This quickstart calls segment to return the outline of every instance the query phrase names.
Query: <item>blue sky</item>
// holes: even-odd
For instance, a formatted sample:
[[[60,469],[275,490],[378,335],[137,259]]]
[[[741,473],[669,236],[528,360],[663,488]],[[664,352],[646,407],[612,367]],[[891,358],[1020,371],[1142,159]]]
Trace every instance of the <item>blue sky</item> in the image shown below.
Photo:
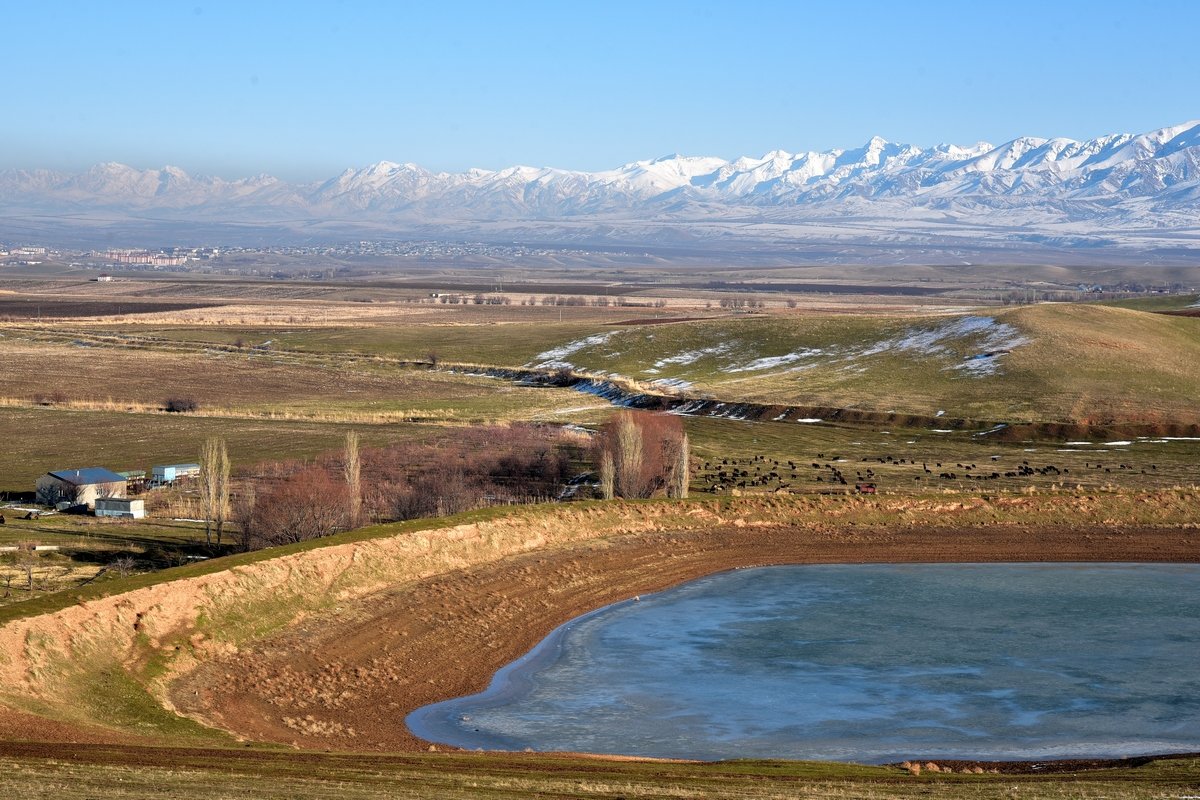
[[[1158,2],[1141,7],[1127,2],[737,2],[339,2],[54,2],[5,3],[0,64],[4,109],[0,114],[0,167],[76,169],[110,159],[146,168],[174,164],[193,172],[230,176],[269,173],[290,179],[315,179],[384,159],[448,170],[527,164],[594,170],[675,152],[726,157],[857,146],[873,135],[915,144],[997,142],[1021,135],[1088,137],[1116,131],[1139,132],[1200,117],[1200,2]]]

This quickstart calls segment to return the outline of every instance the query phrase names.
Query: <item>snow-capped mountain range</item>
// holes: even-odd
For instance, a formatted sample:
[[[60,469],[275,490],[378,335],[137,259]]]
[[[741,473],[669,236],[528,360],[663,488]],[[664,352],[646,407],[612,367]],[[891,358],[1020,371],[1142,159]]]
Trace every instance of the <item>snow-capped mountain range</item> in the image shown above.
[[[175,167],[145,170],[109,162],[75,175],[45,170],[0,171],[0,212],[113,210],[178,218],[267,222],[284,217],[405,223],[457,223],[613,221],[800,223],[815,220],[870,219],[993,226],[1046,226],[1073,234],[1118,229],[1188,230],[1200,227],[1200,120],[1141,134],[1114,134],[1087,141],[1022,137],[1002,144],[942,145],[925,148],[873,138],[859,148],[806,153],[776,152],[733,160],[673,155],[596,172],[517,166],[495,171],[474,169],[461,173],[432,172],[412,163],[381,162],[315,183],[290,183],[265,175],[235,180],[191,175]]]

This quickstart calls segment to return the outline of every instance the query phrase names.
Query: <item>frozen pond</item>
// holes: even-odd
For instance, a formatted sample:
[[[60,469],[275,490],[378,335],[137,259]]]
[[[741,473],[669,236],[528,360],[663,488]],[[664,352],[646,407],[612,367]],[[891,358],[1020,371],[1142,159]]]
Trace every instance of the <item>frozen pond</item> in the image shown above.
[[[468,748],[555,750],[708,759],[773,757],[881,762],[916,757],[1003,759],[1130,755],[1200,750],[1200,565],[1124,564],[942,564],[938,565],[827,565],[772,567],[718,574],[655,595],[601,609],[560,628],[529,655],[499,672],[488,692],[419,709],[407,718],[410,728],[427,739]]]

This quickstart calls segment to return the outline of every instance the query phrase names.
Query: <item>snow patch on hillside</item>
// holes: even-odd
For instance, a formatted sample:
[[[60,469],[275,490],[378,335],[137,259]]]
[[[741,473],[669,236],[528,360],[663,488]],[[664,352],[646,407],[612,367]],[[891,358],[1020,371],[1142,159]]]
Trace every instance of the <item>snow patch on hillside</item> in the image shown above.
[[[778,356],[761,357],[742,365],[730,365],[722,370],[727,373],[735,373],[766,370],[788,365],[804,359],[821,355],[824,351],[820,349],[810,349],[806,348]]]
[[[716,359],[720,372],[730,376],[752,373],[736,380],[754,379],[756,373],[776,372],[794,373],[823,366],[836,368],[849,373],[865,373],[871,370],[870,357],[897,354],[920,359],[937,359],[936,368],[970,378],[991,377],[999,372],[1004,355],[1032,341],[1016,327],[990,316],[966,315],[919,327],[913,326],[873,342],[869,340],[857,346],[844,344],[819,347],[801,347],[778,355],[761,355],[762,349],[751,347],[750,343],[735,341],[697,347],[662,357],[640,371],[641,376],[660,376],[667,369],[667,376],[652,380],[659,387],[680,390],[692,388],[697,375],[708,373],[706,368],[692,367],[699,371],[690,375],[688,368],[705,358]],[[539,353],[528,366],[546,369],[575,369],[571,356],[586,350],[592,351],[581,357],[584,366],[593,368],[619,354],[604,347],[619,330],[581,338]]]
[[[720,355],[729,351],[731,346],[728,342],[715,346],[688,351],[660,359],[653,364],[653,371],[657,371],[666,366],[673,365],[689,365],[707,356]],[[646,372],[652,372],[649,368]]]
[[[1014,349],[1030,342],[1016,327],[987,316],[965,316],[931,329],[911,330],[899,337],[883,340],[859,352],[857,356],[867,356],[893,352],[912,352],[927,356],[941,356],[962,353],[965,347],[971,348],[961,362],[946,369],[953,369],[975,377],[995,374],[999,366],[999,358]]]
[[[565,359],[566,357],[586,348],[605,344],[617,331],[612,331],[583,338],[540,353],[530,362],[526,366],[547,369],[573,369],[575,365]]]

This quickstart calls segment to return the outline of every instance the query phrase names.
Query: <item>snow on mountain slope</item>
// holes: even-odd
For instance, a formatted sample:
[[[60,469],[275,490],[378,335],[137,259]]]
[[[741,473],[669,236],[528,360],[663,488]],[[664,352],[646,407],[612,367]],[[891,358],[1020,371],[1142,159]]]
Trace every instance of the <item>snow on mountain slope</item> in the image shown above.
[[[920,147],[873,138],[859,148],[794,154],[783,150],[733,160],[673,155],[593,173],[527,166],[437,174],[414,164],[384,161],[312,184],[289,184],[267,176],[233,180],[191,175],[175,167],[147,171],[109,162],[74,175],[43,170],[0,171],[0,208],[61,206],[202,211],[210,215],[251,215],[250,210],[296,209],[315,216],[364,215],[377,219],[537,220],[589,218],[687,220],[753,217],[780,221],[868,215],[880,218],[941,217],[949,221],[994,220],[1001,211],[1014,226],[1036,221],[1058,224],[1094,220],[1117,226],[1195,227],[1200,199],[1200,120],[1137,135],[1115,134],[1081,142],[1063,138],[1021,137],[999,145]]]

